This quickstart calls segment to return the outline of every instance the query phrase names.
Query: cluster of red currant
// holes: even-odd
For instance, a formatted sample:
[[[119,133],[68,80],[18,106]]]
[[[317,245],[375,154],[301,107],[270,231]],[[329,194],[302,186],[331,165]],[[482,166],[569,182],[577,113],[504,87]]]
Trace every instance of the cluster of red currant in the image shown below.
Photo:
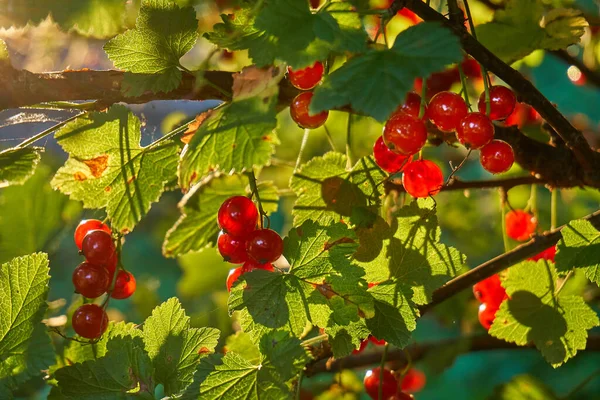
[[[411,368],[403,375],[402,379],[399,383],[395,373],[386,368],[383,369],[383,381],[381,381],[381,368],[377,367],[367,372],[364,379],[365,392],[374,400],[380,399],[379,394],[379,390],[380,382],[382,382],[382,398],[388,400],[410,400],[415,398],[409,393],[415,393],[422,390],[426,382],[426,377],[424,373],[416,369]]]
[[[272,263],[282,255],[283,249],[283,242],[280,236],[274,231],[270,229],[258,229],[257,225],[259,217],[258,209],[249,198],[242,196],[235,196],[226,200],[221,206],[218,212],[218,223],[221,229],[217,243],[219,252],[227,262],[243,265],[230,271],[226,284],[229,292],[235,280],[244,273],[257,269],[261,269],[269,271],[274,271]]]
[[[116,275],[119,256],[117,252],[110,227],[98,220],[82,220],[75,231],[74,238],[76,245],[86,260],[74,270],[72,279],[76,292],[89,299],[94,299],[108,292],[111,298],[118,299],[125,299],[132,295],[136,288],[136,282],[134,276],[121,268]],[[87,339],[97,339],[103,334],[108,325],[108,317],[105,311],[109,298],[101,306],[91,303],[80,306],[74,313],[72,317],[72,326],[77,334]]]
[[[324,67],[322,63],[318,61],[313,65],[300,70],[294,70],[288,66],[288,81],[295,87],[306,92],[301,93],[294,98],[290,106],[290,113],[293,120],[301,127],[307,129],[315,129],[323,125],[326,121],[328,117],[328,112],[324,111],[314,115],[309,114],[309,106],[313,96],[313,91],[307,91],[313,89],[322,79],[324,72]]]
[[[496,274],[479,282],[473,286],[473,292],[477,300],[481,302],[478,314],[479,320],[482,326],[487,330],[490,328],[495,318],[495,316],[502,302],[508,297],[504,288],[502,287],[499,275]]]

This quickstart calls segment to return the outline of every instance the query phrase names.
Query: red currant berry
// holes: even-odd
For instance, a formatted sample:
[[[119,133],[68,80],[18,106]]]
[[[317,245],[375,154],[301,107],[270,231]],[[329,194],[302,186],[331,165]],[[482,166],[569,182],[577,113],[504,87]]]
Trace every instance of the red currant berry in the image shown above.
[[[94,230],[102,230],[111,235],[111,229],[105,224],[98,220],[94,219],[90,219],[88,220],[82,220],[77,227],[75,231],[74,238],[75,243],[79,250],[83,249],[82,248],[82,243],[85,236],[89,231]]]
[[[72,317],[72,326],[76,333],[81,336],[88,339],[95,339],[100,337],[105,331],[108,325],[108,317],[106,313],[102,308],[95,304],[84,304],[75,311]]]
[[[82,252],[89,263],[100,266],[107,264],[113,256],[115,252],[115,246],[110,234],[103,230],[92,230],[86,234],[82,242]]]
[[[529,260],[533,261],[537,261],[541,259],[552,262],[555,262],[556,248],[557,247],[553,246],[546,249],[538,254],[534,256],[529,258]]]
[[[136,288],[136,281],[134,275],[129,272],[122,270],[120,270],[117,275],[114,288],[111,294],[111,297],[117,299],[125,299],[131,296],[135,292]]]
[[[377,286],[382,282],[369,282],[368,285],[368,289],[372,288],[373,287]]]
[[[489,277],[477,283],[473,287],[473,292],[476,299],[482,303],[490,304],[499,306],[502,302],[507,296],[505,289],[502,287],[500,278],[497,274]]]
[[[402,179],[402,182],[405,189],[411,196],[418,198],[422,198],[435,195],[440,191],[443,185],[443,175],[441,169],[434,163],[428,160],[418,160],[410,163],[405,167]]]
[[[108,271],[111,282],[113,278],[115,273],[118,261],[118,255],[116,251],[111,258],[109,260],[104,266],[107,270]]]
[[[472,78],[482,78],[482,75],[481,68],[478,62],[474,59],[470,57],[466,57],[462,62],[461,65],[464,72],[467,77]]]
[[[489,330],[495,318],[496,313],[499,309],[499,305],[493,305],[482,303],[479,308],[478,315],[479,321],[482,326],[487,330]]]
[[[520,129],[525,125],[530,124],[534,124],[540,121],[541,117],[535,110],[534,108],[526,104],[522,103],[517,103],[515,107],[513,112],[508,116],[504,122],[505,125],[508,126],[517,125]]]
[[[390,400],[414,400],[414,397],[411,395],[403,392],[399,392],[393,396],[388,399]]]
[[[393,174],[402,171],[406,164],[412,161],[412,156],[407,156],[395,153],[386,146],[383,140],[383,137],[379,137],[373,147],[373,153],[375,161],[380,168],[388,173]]]
[[[460,122],[468,112],[467,105],[461,96],[455,93],[446,91],[438,93],[430,100],[428,108],[428,116],[431,122],[440,130],[446,132],[451,132],[456,130]]]
[[[494,126],[490,119],[485,114],[474,112],[466,115],[461,121],[457,128],[456,135],[458,139],[463,145],[469,149],[479,149],[493,140],[494,136]]]
[[[83,261],[73,272],[72,279],[76,292],[87,298],[95,298],[100,296],[108,290],[111,282],[108,271],[103,266],[95,266]]]
[[[490,114],[489,116],[491,120],[502,120],[508,117],[514,110],[516,102],[516,97],[512,90],[503,86],[493,86],[489,88],[490,96]],[[485,92],[481,94],[478,103],[478,108],[479,112],[486,114]]]
[[[402,113],[402,112],[415,118],[419,117],[421,102],[421,96],[414,92],[408,92],[406,96],[405,102],[398,107],[394,112],[394,114],[398,113]],[[422,119],[426,118],[427,112],[427,107],[425,104],[424,109],[424,113]]]
[[[382,136],[385,144],[395,153],[406,155],[411,155],[420,151],[426,142],[427,138],[427,131],[423,121],[404,113],[397,113],[392,115],[385,125]]]
[[[365,390],[370,397],[375,400],[379,399],[378,392],[379,394],[380,376],[380,366],[371,370],[367,371],[364,380]],[[392,373],[388,369],[384,369],[383,372],[382,393],[383,399],[388,399],[396,394],[398,390],[398,382]]]
[[[217,243],[219,252],[223,257],[225,261],[236,264],[243,263],[248,259],[246,251],[246,239],[241,237],[237,237],[221,231],[218,237]]]
[[[227,289],[229,293],[231,289],[231,288],[236,280],[245,272],[242,266],[237,268],[233,269],[230,270],[226,283]]]
[[[372,335],[371,334],[368,338],[368,340],[378,346],[382,346],[386,344],[386,341],[382,339],[382,340],[377,339],[377,338]]]
[[[287,68],[288,74],[288,78],[291,84],[295,87],[301,90],[309,90],[315,87],[321,80],[323,76],[324,71],[324,67],[321,62],[317,61],[311,66],[298,70],[294,70],[290,67]]]
[[[309,114],[309,105],[313,95],[313,92],[303,92],[294,98],[290,106],[290,113],[293,120],[302,128],[315,129],[323,125],[326,121],[328,117],[328,111],[324,111],[314,115]]]
[[[537,220],[535,216],[522,210],[511,210],[505,215],[506,233],[511,238],[518,241],[525,241],[534,233],[537,227]]]
[[[319,8],[321,1],[322,0],[311,0],[309,1],[311,9],[315,9]]]
[[[224,231],[233,236],[242,237],[247,235],[251,232],[255,230],[258,219],[258,210],[252,201],[246,197],[242,196],[235,196],[226,200],[221,206],[218,212],[218,224]]]
[[[410,368],[403,377],[400,385],[403,392],[415,393],[421,391],[424,387],[426,383],[426,378],[425,374],[421,371],[414,368]]]
[[[362,340],[358,349],[354,349],[352,352],[352,354],[358,354],[363,352],[367,346],[369,342],[369,340]]]
[[[275,231],[268,229],[261,229],[253,232],[249,235],[246,244],[246,250],[250,259],[255,261],[260,264],[271,263],[277,260],[282,255],[283,247],[283,240]]]
[[[265,270],[271,272],[275,271],[274,270],[274,266],[270,263],[266,263],[262,264],[256,262],[252,260],[248,260],[243,264],[242,268],[244,272],[249,272],[258,269]]]
[[[492,174],[496,174],[508,171],[514,163],[514,153],[512,147],[507,143],[501,140],[495,139],[480,149],[480,162],[484,169]]]

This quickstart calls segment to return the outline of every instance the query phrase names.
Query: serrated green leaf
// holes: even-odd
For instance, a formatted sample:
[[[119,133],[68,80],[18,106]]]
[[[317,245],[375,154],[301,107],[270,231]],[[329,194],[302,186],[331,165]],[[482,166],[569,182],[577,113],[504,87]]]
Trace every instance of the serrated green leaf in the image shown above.
[[[197,184],[186,194],[179,204],[182,215],[175,224],[167,233],[163,247],[163,255],[170,257],[185,254],[191,251],[199,251],[208,244],[215,242],[219,229],[217,223],[217,213],[223,202],[230,197],[238,195],[251,194],[247,177],[239,175],[223,176],[212,177]],[[264,211],[270,214],[276,211],[279,198],[276,187],[270,182],[260,182],[258,186]]]
[[[89,113],[69,123],[59,130],[55,136],[58,142],[70,156],[65,165],[58,170],[51,183],[53,187],[70,196],[71,199],[82,201],[85,208],[105,208],[113,228],[122,232],[131,231],[134,227],[148,211],[152,203],[158,200],[168,182],[174,179],[177,165],[179,148],[176,142],[166,140],[154,146],[140,147],[140,121],[123,106],[115,105],[106,113]]]
[[[421,23],[404,31],[398,35],[392,48],[384,50],[372,50],[362,55],[352,58],[338,69],[326,77],[323,83],[315,89],[315,93],[310,105],[311,111],[315,113],[350,105],[355,111],[369,115],[380,121],[385,121],[404,99],[407,92],[411,90],[415,79],[443,69],[446,65],[461,61],[462,55],[458,39],[446,29],[435,23]]]
[[[262,357],[258,346],[253,343],[250,336],[242,331],[238,331],[233,335],[227,337],[225,346],[226,352],[232,352],[237,354],[241,356],[248,361],[254,364],[260,363]]]
[[[171,298],[153,310],[152,315],[145,321],[143,331],[145,345],[149,356],[153,363],[155,382],[163,384],[166,395],[177,394],[192,382],[194,372],[202,357],[214,352],[219,338],[219,330],[212,328],[191,328],[189,318],[176,298]]]
[[[477,38],[490,50],[504,61],[510,63],[518,60],[538,49],[555,50],[565,48],[572,44],[578,44],[588,25],[581,11],[570,9],[555,9],[545,14],[544,5],[540,0],[511,0],[506,3],[506,7],[502,10],[496,11],[493,21],[477,26]]]
[[[359,319],[361,320],[351,322],[350,324],[343,326],[335,325],[327,327],[325,331],[329,336],[328,340],[334,357],[339,358],[346,356],[352,353],[352,351],[358,348],[363,340],[367,338],[372,333],[367,326],[364,319]],[[375,313],[377,313],[377,305],[375,300]]]
[[[494,389],[494,393],[487,400],[558,400],[558,398],[549,387],[548,387],[540,380],[530,375],[518,375],[510,380],[510,381],[499,386]]]
[[[490,335],[521,345],[533,342],[548,362],[556,368],[575,355],[577,351],[586,348],[587,331],[600,324],[599,318],[580,296],[557,294],[557,273],[553,263],[541,260],[537,262],[527,261],[512,267],[503,281],[503,285],[506,289],[509,299],[503,302],[489,331]]]
[[[44,253],[36,253],[26,256],[18,257],[7,263],[3,264],[0,269],[0,329],[0,386],[11,388],[34,376],[38,376],[54,362],[54,351],[45,326],[41,321],[47,308],[46,302],[48,291],[49,267],[48,256]]]
[[[112,39],[105,45],[104,49],[117,68],[136,74],[147,74],[139,76],[129,74],[125,76],[125,83],[128,94],[134,96],[149,90],[155,93],[160,91],[167,92],[176,88],[181,80],[181,75],[179,59],[185,54],[192,49],[197,39],[197,22],[194,9],[190,7],[181,8],[172,2],[164,2],[144,0],[136,22],[136,27]],[[147,76],[153,74],[153,79]]]
[[[600,286],[600,232],[590,222],[583,220],[576,220],[568,223],[561,231],[562,239],[557,246],[557,253],[555,258],[556,266],[558,272],[567,272],[575,268],[581,269],[589,280]]]
[[[0,188],[17,184],[23,184],[28,178],[32,176],[41,158],[41,152],[45,149],[38,147],[28,147],[24,148],[13,148],[0,151]]]

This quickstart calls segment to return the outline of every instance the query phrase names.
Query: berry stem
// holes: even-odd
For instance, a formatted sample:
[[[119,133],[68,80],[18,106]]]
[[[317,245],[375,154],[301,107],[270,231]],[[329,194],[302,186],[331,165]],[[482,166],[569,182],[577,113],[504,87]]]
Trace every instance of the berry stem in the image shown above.
[[[473,149],[469,149],[465,157],[461,162],[456,168],[453,167],[451,163],[450,164],[452,171],[448,177],[445,186],[448,186],[451,182],[454,176],[462,167],[465,163],[469,157]]]
[[[354,164],[353,160],[352,143],[352,126],[353,114],[349,113],[348,114],[347,128],[346,137],[346,149],[347,163],[346,167],[347,169],[351,169]]]
[[[328,338],[328,334],[322,334],[312,338],[302,341],[301,345],[305,347],[310,346],[314,344],[320,343],[327,340]]]
[[[251,196],[255,198],[257,202],[260,216],[260,225],[262,230],[264,227],[264,218],[268,220],[267,224],[270,225],[269,220],[263,208],[258,189],[256,177],[253,170],[247,173],[251,190]]]
[[[551,215],[551,229],[555,229],[557,224],[557,190],[558,189],[554,188],[551,191],[551,205],[550,209]]]
[[[509,239],[507,234],[505,217],[506,215],[505,205],[506,201],[506,196],[507,198],[506,191],[500,187],[499,192],[500,203],[501,217],[501,222],[503,241],[504,247],[504,251],[506,252],[510,251],[510,244]]]
[[[565,400],[573,398],[574,395],[582,389],[590,382],[595,378],[600,375],[600,368],[592,373],[577,385],[564,396],[560,397],[561,400]]]
[[[309,135],[311,130],[307,128],[305,129],[304,130],[304,134],[301,143],[296,162],[293,173],[297,173],[296,172],[299,168],[302,160],[302,156],[306,145],[308,140]]]
[[[464,73],[464,71],[460,62],[457,66],[459,73],[461,83],[462,87],[462,91],[463,97],[467,106],[469,109],[469,111],[472,111],[471,103],[469,98],[467,84],[466,77]]]
[[[43,131],[25,140],[16,146],[15,145],[15,149],[19,149],[24,148],[52,133],[61,127],[85,114],[85,112],[77,114],[66,119],[66,120],[62,121]]]
[[[574,269],[573,269],[569,271],[559,286],[554,293],[554,297],[558,297],[558,296],[562,290],[565,286],[567,281],[570,279],[574,272]],[[547,265],[548,261],[545,260],[544,261]]]
[[[332,151],[337,152],[337,149],[335,145],[331,134],[329,130],[326,125],[323,125],[323,127],[325,131],[326,137],[332,150]]]
[[[384,373],[384,369],[388,351],[389,343],[388,345],[387,341],[383,349],[380,365],[380,370],[378,393],[378,399],[383,399],[383,393]]]
[[[298,379],[296,386],[296,390],[295,397],[296,400],[300,400],[301,398],[301,386],[304,374],[304,370],[301,370],[299,374]]]
[[[422,77],[421,99],[420,104],[418,118],[421,119],[424,117],[426,104],[427,86],[427,82],[426,77]]]

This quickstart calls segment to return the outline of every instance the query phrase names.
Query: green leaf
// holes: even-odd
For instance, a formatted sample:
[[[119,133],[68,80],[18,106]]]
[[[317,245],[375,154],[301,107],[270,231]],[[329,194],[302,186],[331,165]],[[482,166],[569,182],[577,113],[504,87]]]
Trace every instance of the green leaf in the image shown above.
[[[238,175],[227,176],[223,175],[213,176],[195,185],[184,197],[179,204],[182,215],[175,224],[167,233],[163,247],[163,254],[170,257],[185,254],[191,251],[199,251],[207,245],[215,242],[219,229],[217,222],[217,213],[222,203],[227,199],[233,196],[251,193],[246,176]],[[258,187],[264,212],[271,213],[276,211],[279,198],[276,187],[270,182],[261,182]]]
[[[211,328],[191,328],[189,318],[176,298],[171,298],[153,310],[152,315],[145,321],[143,330],[146,349],[153,363],[155,371],[154,375],[156,383],[163,384],[166,395],[177,394],[191,383],[195,369],[202,357],[213,352],[218,342],[219,330]]]
[[[56,399],[101,400],[111,400],[137,398],[153,399],[154,388],[152,362],[144,350],[143,340],[138,336],[129,336],[125,335],[111,338],[106,345],[106,354],[98,359],[86,361],[58,369],[55,373],[60,394]]]
[[[145,91],[150,90],[155,93],[160,91],[167,92],[177,88],[182,78],[179,60],[182,56],[192,49],[197,39],[197,22],[194,9],[190,7],[181,8],[172,2],[164,1],[144,0],[136,22],[136,27],[112,39],[105,45],[104,49],[117,68],[136,74],[146,74],[141,76],[125,75],[125,84],[128,89],[127,94],[132,96],[139,95]]]
[[[583,220],[576,220],[568,223],[561,231],[562,239],[557,245],[556,266],[558,272],[567,272],[575,268],[581,269],[585,274],[587,278],[598,285],[600,285],[600,232],[590,222]]]
[[[41,158],[41,152],[45,149],[38,147],[27,147],[23,148],[13,148],[0,151],[0,188],[17,184],[23,184],[28,178],[32,176]]]
[[[558,400],[558,398],[549,387],[548,387],[540,380],[530,375],[518,375],[510,380],[510,381],[499,386],[494,389],[494,393],[487,400]]]
[[[254,364],[260,363],[262,357],[258,346],[253,343],[250,336],[242,331],[238,331],[233,335],[227,337],[225,346],[226,352],[232,352],[237,354],[241,356],[248,361]]]
[[[398,35],[392,48],[384,50],[371,50],[362,55],[352,58],[338,69],[326,77],[323,83],[316,90],[310,106],[313,113],[350,105],[355,111],[369,115],[380,121],[385,121],[396,108],[404,101],[406,93],[411,90],[415,79],[443,69],[446,65],[461,61],[462,55],[458,39],[446,29],[435,23],[421,23],[404,31]]]
[[[495,12],[493,21],[477,26],[477,38],[491,51],[508,64],[521,59],[537,49],[554,50],[562,49],[579,42],[588,24],[581,11],[570,9],[555,9],[545,14],[544,5],[541,0],[508,0],[505,9]]]
[[[321,157],[315,157],[301,167],[292,177],[290,181],[290,188],[296,193],[297,197],[292,214],[294,218],[294,226],[300,225],[306,221],[311,220],[318,221],[322,224],[326,224],[353,216],[357,217],[357,212],[364,212],[368,206],[374,206],[380,203],[380,199],[383,194],[383,188],[380,184],[387,177],[369,156],[360,160],[351,171],[346,170],[347,159],[344,155],[334,152],[330,152]]]
[[[506,289],[509,299],[503,302],[489,331],[490,335],[522,346],[532,342],[550,364],[556,368],[575,355],[577,351],[585,348],[589,329],[598,326],[600,322],[597,315],[585,302],[581,296],[557,294],[557,273],[553,263],[542,260],[535,262],[524,262],[512,267],[503,281],[503,285]]]
[[[49,267],[48,256],[44,253],[36,253],[26,256],[18,257],[7,263],[3,264],[0,269],[0,322],[0,387],[12,388],[34,376],[38,376],[54,362],[54,351],[45,326],[41,321],[47,308],[46,302],[48,291]]]
[[[123,106],[115,105],[106,113],[89,113],[67,124],[56,133],[55,137],[64,150],[69,153],[69,158],[63,167],[58,170],[51,183],[53,187],[68,195],[74,200],[82,201],[85,208],[105,208],[113,228],[123,232],[131,231],[134,227],[148,211],[152,203],[158,201],[167,183],[175,178],[179,148],[176,142],[166,141],[145,147],[140,147],[140,121]]]

